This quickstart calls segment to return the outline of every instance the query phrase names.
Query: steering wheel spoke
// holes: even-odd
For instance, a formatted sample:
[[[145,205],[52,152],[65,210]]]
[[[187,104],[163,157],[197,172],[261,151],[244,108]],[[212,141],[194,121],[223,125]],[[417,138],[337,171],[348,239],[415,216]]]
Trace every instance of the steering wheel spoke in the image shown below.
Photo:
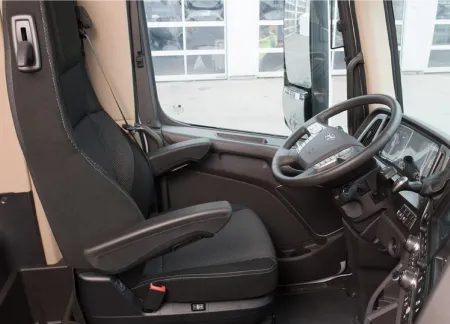
[[[277,165],[281,167],[284,166],[291,165],[297,162],[298,162],[298,155],[296,150],[294,149],[287,149],[281,148],[281,149],[277,151],[277,153],[274,158],[274,161],[276,161]]]

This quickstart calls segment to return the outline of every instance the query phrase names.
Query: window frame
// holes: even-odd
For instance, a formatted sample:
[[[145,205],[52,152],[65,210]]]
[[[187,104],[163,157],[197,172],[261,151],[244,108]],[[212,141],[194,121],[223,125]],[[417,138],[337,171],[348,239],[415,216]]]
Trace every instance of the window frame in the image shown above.
[[[395,19],[395,15],[392,0],[384,0],[384,9],[388,35],[391,55],[392,74],[393,78],[394,87],[397,101],[399,102],[403,112],[404,111],[403,104],[403,95],[401,74],[400,59],[399,51],[401,50],[400,46],[397,39],[397,22]],[[403,32],[403,23],[402,25],[402,34]]]
[[[343,22],[344,29],[342,33],[344,48],[345,62],[347,67],[346,71],[347,81],[347,99],[367,94],[367,87],[364,63],[357,65],[354,71],[348,69],[348,66],[351,60],[362,54],[358,24],[356,15],[355,2],[350,0],[339,0],[337,1],[340,18]],[[363,106],[352,109],[347,112],[347,119],[348,133],[353,136],[370,113],[368,105],[363,105]],[[350,84],[349,80],[353,80],[353,84]],[[353,71],[354,75],[350,75]]]

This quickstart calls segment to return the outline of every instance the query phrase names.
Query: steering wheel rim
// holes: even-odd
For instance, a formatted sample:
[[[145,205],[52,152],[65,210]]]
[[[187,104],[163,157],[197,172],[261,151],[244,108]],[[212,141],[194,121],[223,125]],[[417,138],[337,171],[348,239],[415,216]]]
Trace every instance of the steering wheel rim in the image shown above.
[[[299,187],[321,185],[335,180],[362,166],[377,154],[389,141],[394,135],[402,120],[402,109],[398,101],[388,95],[378,94],[370,94],[357,97],[339,103],[321,112],[295,130],[286,140],[276,153],[272,161],[272,171],[275,177],[281,184],[294,187]],[[351,140],[349,135],[333,127],[326,125],[327,120],[340,113],[356,107],[369,104],[379,104],[386,105],[391,111],[391,116],[387,125],[371,143],[365,147],[355,139]],[[328,152],[323,152],[319,158],[326,157],[319,162],[310,157],[317,153],[319,144],[330,147],[331,143],[324,143],[329,137],[339,138],[337,142],[341,141],[340,146]],[[288,176],[283,174],[282,167],[296,162],[306,166],[303,172],[295,176]],[[320,171],[320,164],[330,159],[336,161],[340,163],[328,169]],[[309,138],[295,150],[290,149],[304,136],[309,134],[312,139],[308,145]],[[340,159],[341,154],[349,148],[351,153],[346,155],[344,160]],[[312,133],[311,128],[320,129],[317,133]],[[314,140],[315,145],[306,149],[307,145],[312,146]]]

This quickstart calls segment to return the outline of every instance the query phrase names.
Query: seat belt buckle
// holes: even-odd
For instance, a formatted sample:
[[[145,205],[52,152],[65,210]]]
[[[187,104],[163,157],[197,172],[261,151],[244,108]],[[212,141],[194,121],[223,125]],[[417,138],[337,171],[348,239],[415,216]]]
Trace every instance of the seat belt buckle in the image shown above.
[[[163,304],[166,293],[166,287],[163,285],[157,284],[152,282],[149,286],[149,290],[147,295],[142,305],[143,310],[147,312],[154,312],[158,310],[159,310],[162,305]]]

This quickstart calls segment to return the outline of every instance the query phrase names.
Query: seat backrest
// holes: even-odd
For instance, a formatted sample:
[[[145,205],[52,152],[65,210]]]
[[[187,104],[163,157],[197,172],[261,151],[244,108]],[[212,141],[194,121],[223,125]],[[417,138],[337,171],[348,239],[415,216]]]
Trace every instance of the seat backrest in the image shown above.
[[[34,73],[21,73],[16,68],[15,56],[9,51],[11,64],[9,93],[17,131],[30,170],[49,222],[66,263],[75,268],[90,268],[83,254],[84,249],[121,230],[148,217],[156,208],[156,197],[152,170],[145,155],[129,136],[122,130],[102,108],[94,92],[87,74],[73,1],[49,1],[30,4],[36,24],[42,59],[42,69]],[[8,5],[8,17],[20,13],[18,6]]]

